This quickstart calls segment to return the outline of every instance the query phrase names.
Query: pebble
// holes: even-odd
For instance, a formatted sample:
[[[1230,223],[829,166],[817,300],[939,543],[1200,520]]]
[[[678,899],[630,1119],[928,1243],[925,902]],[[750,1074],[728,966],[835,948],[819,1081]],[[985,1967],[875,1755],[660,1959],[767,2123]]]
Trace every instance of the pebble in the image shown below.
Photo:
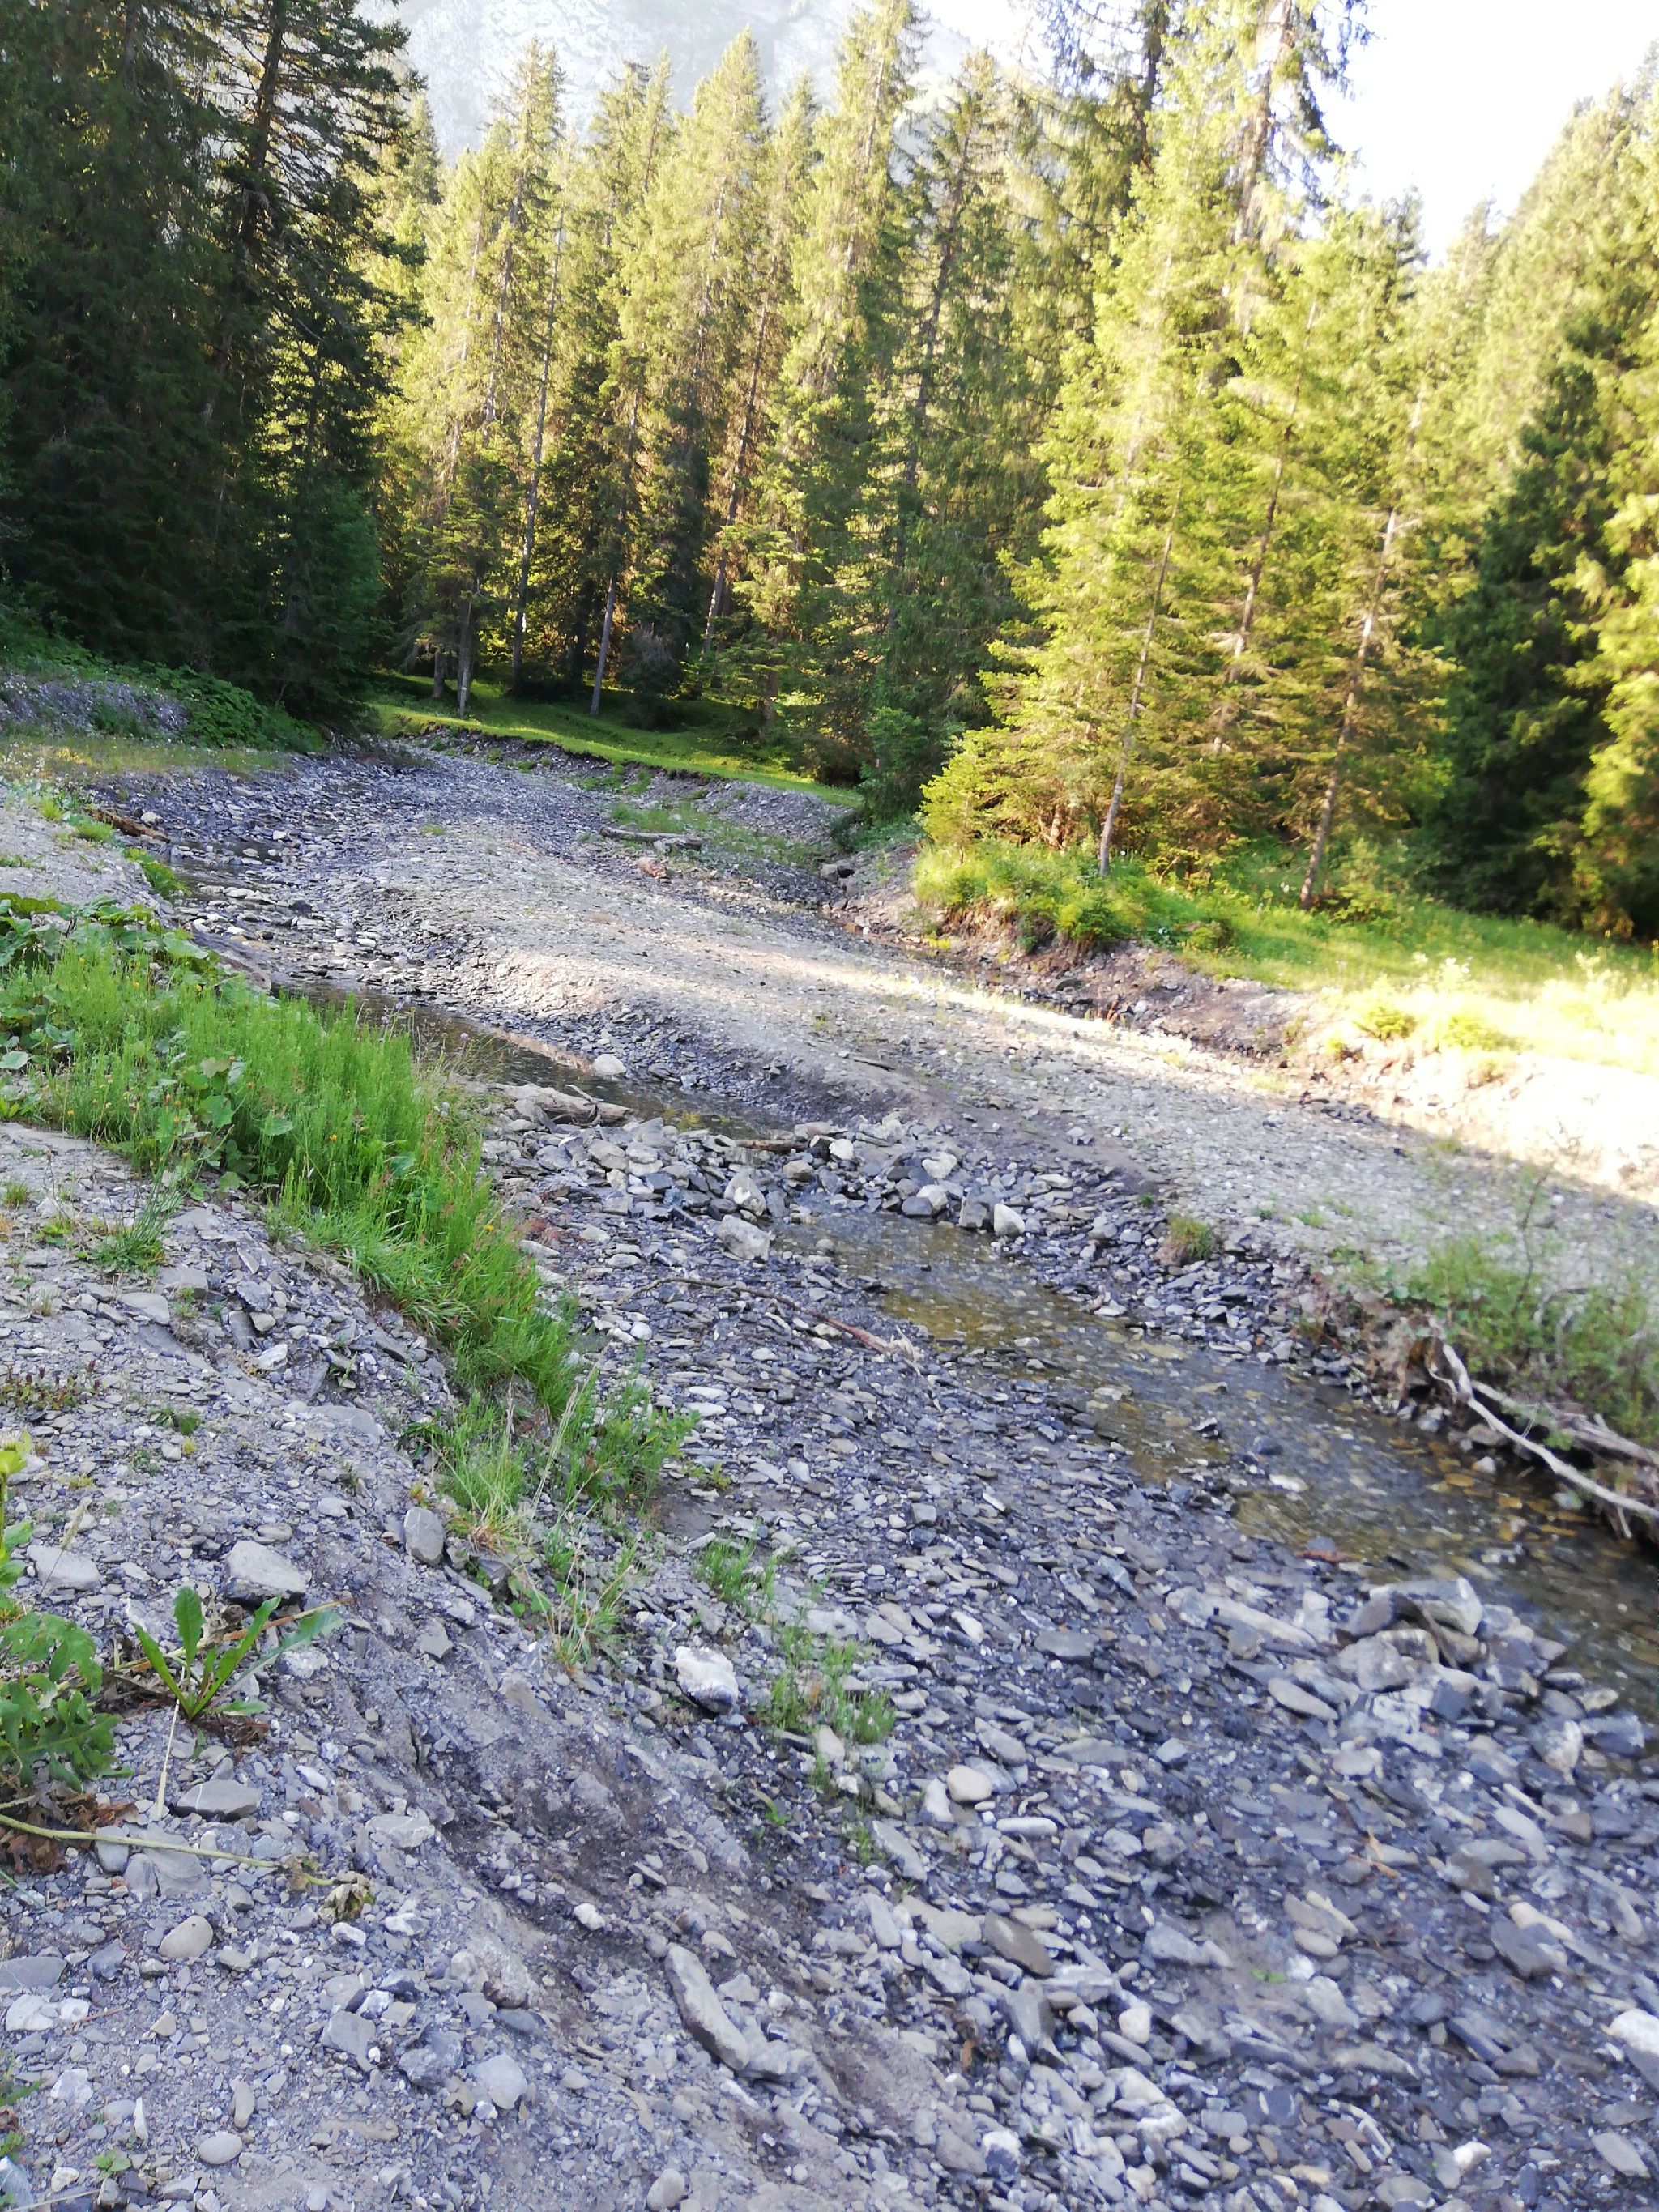
[[[163,1936],[157,1947],[158,1956],[169,1962],[191,1962],[201,1958],[212,1948],[215,1939],[212,1925],[204,1915],[191,1915],[178,1923]]]
[[[221,2130],[210,2133],[201,2138],[197,2146],[197,2154],[205,2166],[215,2168],[228,2165],[240,2157],[244,2147],[241,2135],[231,2130]]]
[[[646,2198],[647,2212],[672,2212],[684,2203],[689,2192],[689,2185],[686,2177],[679,2169],[672,2166],[664,2169],[652,2184]]]

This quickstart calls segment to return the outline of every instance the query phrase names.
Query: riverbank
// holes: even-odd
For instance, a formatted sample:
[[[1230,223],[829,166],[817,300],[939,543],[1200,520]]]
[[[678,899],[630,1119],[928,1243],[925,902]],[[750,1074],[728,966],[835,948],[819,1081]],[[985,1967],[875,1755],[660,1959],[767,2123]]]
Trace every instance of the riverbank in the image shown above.
[[[31,2160],[88,2179],[112,2142],[144,2184],[231,2209],[320,2191],[322,2203],[832,2205],[1468,2207],[1597,2203],[1654,2160],[1650,2100],[1613,2023],[1659,2008],[1649,1948],[1659,1775],[1647,1757],[1651,1618],[1609,1538],[1516,1492],[1495,1520],[1473,1446],[1377,1416],[1361,1372],[1297,1338],[1299,1266],[1271,1225],[1183,1268],[1158,1255],[1130,1149],[969,1091],[917,1101],[927,1070],[850,1059],[891,969],[788,902],[808,872],[782,857],[676,883],[602,838],[610,797],[474,765],[356,763],[125,789],[191,880],[206,932],[324,990],[369,981],[411,998],[471,1080],[498,1084],[488,1158],[550,1294],[574,1298],[601,1370],[698,1419],[614,1583],[620,1535],[594,1528],[592,1588],[612,1595],[582,1661],[514,1620],[506,1556],[480,1545],[441,1460],[397,1441],[447,1388],[441,1361],[295,1248],[276,1252],[234,1194],[168,1231],[167,1265],[198,1271],[197,1317],[141,1318],[91,1266],[38,1236],[35,1209],[131,1210],[96,1154],[30,1191],[17,1239],[52,1279],[10,1319],[21,1367],[95,1363],[109,1389],[54,1418],[46,1466],[96,1470],[100,1515],[47,1481],[42,1523],[98,1574],[63,1601],[105,1628],[179,1573],[177,1504],[190,1500],[198,1578],[222,1589],[236,1542],[265,1543],[350,1614],[348,1642],[273,1674],[275,1742],[203,1750],[162,1826],[207,1851],[205,1887],[171,1896],[164,1841],[118,1870],[79,1861],[15,1911],[15,1956],[64,1962],[16,2034],[21,2064],[62,2094],[27,2107]],[[300,1839],[325,1881],[296,1901],[214,1849],[258,1860]],[[176,1459],[150,1413],[171,1376],[201,1421]],[[341,1936],[313,1912],[355,1871],[375,1894]],[[164,1752],[155,1715],[137,1723],[130,1756],[149,1804]],[[330,1362],[263,1357],[322,1334],[358,1360],[354,1393]],[[801,1050],[796,997],[812,983],[841,1028]],[[450,1007],[526,1032],[519,1047],[458,1036]],[[924,1190],[982,1202],[988,1230],[951,1226]],[[763,971],[781,991],[771,1052],[752,1002]],[[648,935],[639,897],[675,899],[678,925]],[[116,888],[130,864],[99,849],[92,878]],[[106,1968],[120,2004],[85,2031]],[[830,995],[850,962],[864,995]]]

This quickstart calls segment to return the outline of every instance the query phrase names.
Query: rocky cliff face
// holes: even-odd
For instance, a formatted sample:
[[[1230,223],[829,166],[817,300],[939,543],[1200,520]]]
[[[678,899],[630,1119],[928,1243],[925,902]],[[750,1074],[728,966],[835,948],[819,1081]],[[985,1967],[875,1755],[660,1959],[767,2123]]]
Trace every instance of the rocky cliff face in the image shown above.
[[[410,58],[427,82],[436,125],[447,152],[477,140],[484,128],[493,100],[509,76],[516,57],[533,37],[555,45],[565,69],[572,115],[584,117],[598,88],[628,59],[649,59],[666,49],[674,65],[677,91],[684,97],[745,26],[755,34],[769,83],[779,87],[805,70],[822,82],[829,76],[836,45],[855,0],[397,0],[397,10],[410,30]],[[1000,12],[1000,0],[957,0],[943,12],[957,26],[937,25],[929,34],[929,66],[948,67]]]

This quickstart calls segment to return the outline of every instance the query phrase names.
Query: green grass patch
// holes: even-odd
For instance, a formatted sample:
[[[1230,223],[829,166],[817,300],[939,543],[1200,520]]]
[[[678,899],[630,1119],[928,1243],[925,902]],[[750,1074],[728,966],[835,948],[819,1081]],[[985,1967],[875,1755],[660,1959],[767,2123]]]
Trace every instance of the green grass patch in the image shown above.
[[[800,1734],[826,1724],[845,1744],[867,1746],[883,1741],[896,1723],[896,1713],[885,1692],[854,1688],[850,1679],[867,1654],[855,1642],[817,1633],[809,1626],[804,1604],[791,1620],[777,1626],[776,1638],[781,1663],[768,1685],[761,1715],[767,1725],[777,1731]]]
[[[641,1391],[625,1386],[603,1400],[568,1309],[551,1310],[481,1164],[479,1118],[470,1103],[417,1072],[407,1039],[361,1028],[349,1018],[265,997],[220,973],[189,940],[143,915],[106,908],[0,919],[0,1062],[8,1111],[65,1128],[125,1152],[137,1170],[177,1191],[205,1170],[268,1199],[273,1224],[336,1254],[451,1353],[460,1386],[488,1403],[512,1393],[523,1425],[544,1431],[573,1482],[589,1495],[627,1494],[673,1444],[673,1428],[657,1420]]]
[[[463,722],[448,706],[431,701],[429,684],[422,679],[387,676],[373,690],[370,702],[386,735],[409,736],[436,725],[530,742],[547,742],[621,766],[678,769],[793,789],[820,790],[790,744],[761,732],[751,713],[708,699],[675,702],[677,728],[650,731],[629,725],[630,698],[625,692],[606,691],[597,718],[580,702],[538,701],[512,696],[489,684],[474,687],[470,716]]]
[[[1540,922],[1467,914],[1413,892],[1403,850],[1379,853],[1358,841],[1333,869],[1330,900],[1308,914],[1298,906],[1300,870],[1275,848],[1243,850],[1200,875],[1158,877],[1129,858],[1101,878],[1090,854],[984,842],[962,851],[924,845],[912,880],[918,901],[957,923],[988,921],[1030,950],[1060,938],[1085,952],[1136,939],[1172,950],[1197,970],[1321,994],[1320,1021],[1392,1041],[1414,1036],[1424,1048],[1475,1051],[1522,1050],[1659,1073],[1659,949],[1596,939]]]
[[[1212,1226],[1196,1218],[1177,1213],[1170,1216],[1160,1249],[1160,1257],[1167,1266],[1180,1267],[1213,1258],[1220,1249],[1218,1235]]]
[[[1528,1401],[1564,1400],[1603,1419],[1628,1438],[1659,1448],[1659,1316],[1649,1291],[1633,1274],[1620,1282],[1559,1287],[1545,1282],[1542,1269],[1524,1255],[1495,1254],[1488,1241],[1471,1237],[1450,1240],[1437,1249],[1395,1294],[1431,1310],[1473,1372]]]

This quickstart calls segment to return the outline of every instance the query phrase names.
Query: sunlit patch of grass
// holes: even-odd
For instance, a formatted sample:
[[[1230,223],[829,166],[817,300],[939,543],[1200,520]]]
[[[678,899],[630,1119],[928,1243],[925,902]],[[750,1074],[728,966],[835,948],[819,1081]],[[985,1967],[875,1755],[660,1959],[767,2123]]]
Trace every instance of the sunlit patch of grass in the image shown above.
[[[1007,846],[988,839],[963,851],[924,845],[918,856],[913,885],[921,906],[961,921],[989,921],[1031,950],[1058,938],[1087,952],[1133,939],[1161,945],[1199,971],[1320,994],[1303,1034],[1354,1037],[1356,1032],[1413,1039],[1413,1050],[1517,1051],[1604,1064],[1659,1076],[1659,950],[1593,939],[1539,921],[1467,914],[1413,892],[1403,879],[1376,889],[1359,875],[1328,904],[1304,913],[1298,904],[1299,870],[1281,853],[1250,851],[1217,863],[1206,872],[1159,875],[1128,857],[1101,878],[1088,852]]]
[[[527,742],[549,741],[566,750],[618,763],[684,770],[800,790],[819,789],[785,740],[762,733],[751,714],[706,698],[675,702],[678,726],[663,731],[633,727],[624,720],[629,700],[623,692],[606,691],[600,716],[592,716],[580,702],[537,701],[512,696],[489,684],[474,689],[471,714],[464,722],[445,705],[430,700],[429,685],[422,679],[387,677],[376,688],[371,699],[386,735],[406,736],[437,723]]]

